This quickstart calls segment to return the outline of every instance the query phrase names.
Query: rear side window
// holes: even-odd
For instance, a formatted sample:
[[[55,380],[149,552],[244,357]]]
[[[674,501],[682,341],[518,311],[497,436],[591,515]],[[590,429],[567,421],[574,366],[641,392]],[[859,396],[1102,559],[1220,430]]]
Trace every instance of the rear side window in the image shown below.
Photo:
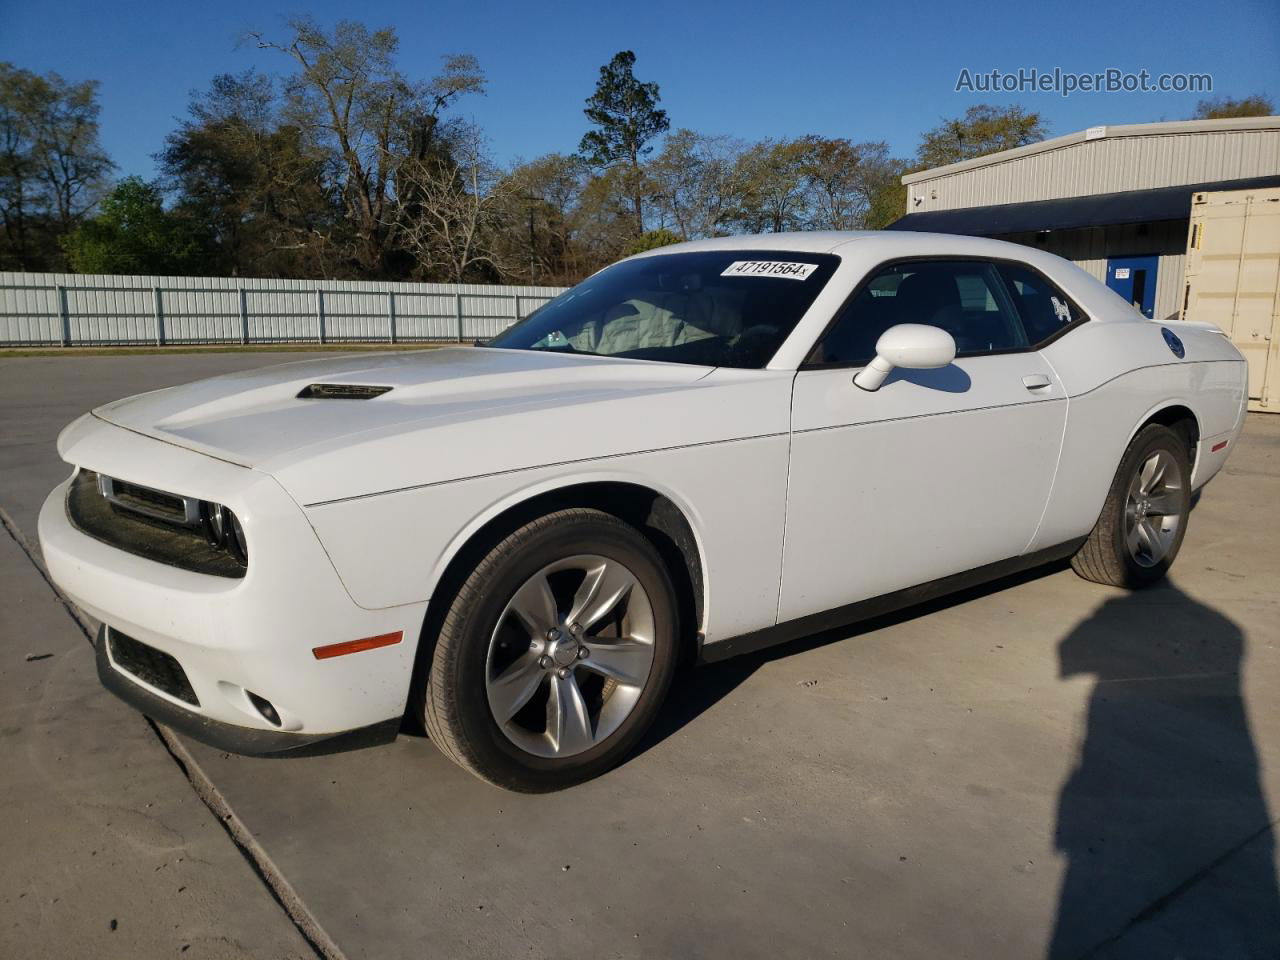
[[[809,358],[812,363],[848,365],[864,365],[875,356],[875,345],[880,336],[892,326],[903,323],[916,323],[940,327],[952,335],[960,355],[978,355],[1026,348],[1029,342],[996,265],[990,262],[929,260],[897,263],[880,270],[859,292]]]
[[[1041,275],[1027,268],[1014,264],[1006,263],[998,266],[1016,305],[1030,342],[1037,344],[1049,339],[1083,318],[1079,310],[1060,290]]]

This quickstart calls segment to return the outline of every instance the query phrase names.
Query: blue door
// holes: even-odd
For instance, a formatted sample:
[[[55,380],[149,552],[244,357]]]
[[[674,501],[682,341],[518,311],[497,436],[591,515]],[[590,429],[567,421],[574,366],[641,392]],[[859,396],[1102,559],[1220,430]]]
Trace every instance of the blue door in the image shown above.
[[[1106,283],[1108,287],[1125,299],[1149,319],[1153,319],[1158,261],[1158,257],[1153,255],[1136,257],[1110,258],[1108,262]]]

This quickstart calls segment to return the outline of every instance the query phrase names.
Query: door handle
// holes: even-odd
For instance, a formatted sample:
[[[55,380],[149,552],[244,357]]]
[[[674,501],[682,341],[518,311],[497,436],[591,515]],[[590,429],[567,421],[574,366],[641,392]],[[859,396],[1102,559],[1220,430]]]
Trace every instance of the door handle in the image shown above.
[[[1052,386],[1052,381],[1049,376],[1041,374],[1035,374],[1022,377],[1022,381],[1024,385],[1029,391],[1036,392],[1046,390]]]

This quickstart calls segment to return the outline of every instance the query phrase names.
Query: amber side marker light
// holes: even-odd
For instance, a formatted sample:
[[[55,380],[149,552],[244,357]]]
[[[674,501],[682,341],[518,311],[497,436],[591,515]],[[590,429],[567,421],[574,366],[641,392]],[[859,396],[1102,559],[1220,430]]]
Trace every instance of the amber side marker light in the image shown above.
[[[1211,452],[1216,452],[1224,448],[1228,445],[1228,441],[1223,441],[1216,444],[1212,447]]]
[[[317,660],[321,660],[383,647],[400,643],[403,638],[403,630],[361,639],[322,646],[313,648],[313,655]]]

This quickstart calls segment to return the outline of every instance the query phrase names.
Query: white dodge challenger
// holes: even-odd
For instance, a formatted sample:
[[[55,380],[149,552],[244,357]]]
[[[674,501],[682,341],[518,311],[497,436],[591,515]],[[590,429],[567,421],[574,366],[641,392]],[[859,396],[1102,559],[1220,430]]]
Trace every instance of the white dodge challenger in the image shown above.
[[[1216,328],[1150,321],[1075,265],[1037,250],[994,241],[924,234],[816,233],[715,239],[673,246],[618,262],[562,295],[482,347],[322,359],[233,374],[106,404],[67,426],[57,447],[74,472],[44,503],[38,529],[49,573],[71,599],[102,622],[96,653],[103,683],[151,717],[229,751],[284,753],[334,737],[392,733],[408,715],[456,762],[490,782],[525,792],[555,789],[599,774],[628,754],[655,718],[681,659],[717,660],[1065,557],[1085,579],[1135,589],[1159,580],[1177,556],[1195,492],[1220,470],[1244,424],[1247,365]]]

